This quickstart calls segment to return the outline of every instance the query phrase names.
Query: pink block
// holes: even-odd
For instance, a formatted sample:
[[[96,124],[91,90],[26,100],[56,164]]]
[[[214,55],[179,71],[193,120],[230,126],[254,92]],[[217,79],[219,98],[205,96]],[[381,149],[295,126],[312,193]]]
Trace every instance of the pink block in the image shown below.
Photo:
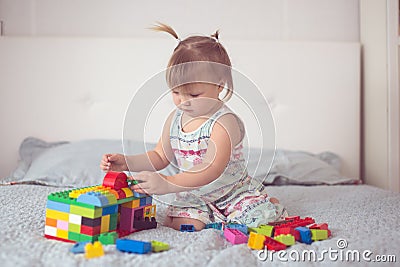
[[[125,207],[121,207],[120,216],[119,228],[120,230],[127,231],[131,232],[133,228],[134,209],[127,208]]]
[[[63,230],[67,230],[68,232],[68,225],[69,223],[67,221],[57,220],[57,228]]]
[[[234,244],[238,244],[247,243],[248,239],[248,237],[240,231],[236,229],[226,228],[224,230],[224,235],[227,240],[231,243]]]

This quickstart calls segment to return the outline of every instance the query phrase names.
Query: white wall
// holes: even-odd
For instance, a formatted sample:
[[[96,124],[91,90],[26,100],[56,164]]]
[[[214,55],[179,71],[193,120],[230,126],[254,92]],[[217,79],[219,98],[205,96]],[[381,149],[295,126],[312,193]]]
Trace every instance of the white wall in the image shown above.
[[[147,38],[169,38],[164,35],[152,32],[146,29],[156,21],[161,21],[172,25],[182,37],[195,33],[206,34],[211,34],[217,29],[221,29],[221,41],[228,40],[265,40],[359,42],[359,0],[258,0],[245,3],[241,1],[210,1],[180,1],[176,0],[166,1],[95,0],[0,0],[0,19],[3,23],[4,36],[18,40],[18,36],[30,36],[38,38],[45,36],[59,36],[73,38],[77,36],[102,38],[117,37],[134,37],[143,40]],[[8,121],[7,112],[13,111],[6,111],[1,114],[0,121],[2,126],[1,143],[2,153],[8,155],[0,160],[0,177],[6,176],[15,167],[18,157],[18,147],[24,136],[38,136],[38,132],[25,131],[21,126],[21,132],[13,133],[7,130],[7,125],[14,122]],[[45,73],[34,77],[33,72],[30,78],[39,83],[38,79],[45,79]],[[155,66],[144,65],[147,61],[141,61],[141,68],[151,69]],[[14,62],[2,62],[3,68],[8,68]],[[103,133],[106,138],[120,138],[120,135],[113,136]],[[79,100],[83,104],[92,96],[88,96]],[[2,87],[0,91],[4,96],[6,88]],[[39,97],[33,91],[31,97]],[[159,71],[164,66],[156,66]],[[53,116],[49,114],[49,121]],[[17,141],[15,136],[21,137]]]
[[[353,41],[359,41],[358,0],[256,0],[247,2],[223,0],[186,1],[180,0],[157,1],[113,0],[0,0],[0,18],[4,23],[4,35],[51,35],[74,36],[131,37],[155,37],[155,33],[146,29],[156,21],[165,22],[175,27],[178,32],[184,36],[194,33],[211,34],[217,29],[221,29],[221,37],[232,39],[287,40],[294,40]]]

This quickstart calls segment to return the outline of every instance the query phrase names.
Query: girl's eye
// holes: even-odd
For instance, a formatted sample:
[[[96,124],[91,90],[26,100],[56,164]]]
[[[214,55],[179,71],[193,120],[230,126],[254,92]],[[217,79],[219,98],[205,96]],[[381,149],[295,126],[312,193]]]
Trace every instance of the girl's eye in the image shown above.
[[[192,94],[189,96],[193,97],[197,97],[201,94]]]
[[[178,95],[180,93],[178,92],[173,91],[173,94]]]

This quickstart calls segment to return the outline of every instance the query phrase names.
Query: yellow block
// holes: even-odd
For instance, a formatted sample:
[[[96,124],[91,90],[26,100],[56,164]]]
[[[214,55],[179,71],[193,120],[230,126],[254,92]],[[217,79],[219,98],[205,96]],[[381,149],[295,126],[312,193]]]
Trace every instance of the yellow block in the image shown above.
[[[140,199],[136,199],[131,201],[130,201],[122,204],[122,207],[130,208],[132,209],[136,208],[140,206]]]
[[[103,233],[108,232],[109,230],[110,219],[110,215],[105,215],[107,216],[102,216],[101,219],[101,228],[100,232]]]
[[[125,192],[126,198],[134,196],[133,195],[132,190],[128,188],[120,188]]]
[[[88,259],[102,256],[104,255],[104,251],[102,246],[100,242],[98,241],[97,241],[93,243],[95,244],[90,243],[86,244],[85,247],[85,258]]]
[[[57,229],[57,237],[65,239],[68,239],[68,231],[66,230]]]
[[[64,221],[68,221],[69,219],[69,213],[59,211],[48,209],[46,209],[46,217],[48,218],[60,220]]]
[[[71,205],[70,208],[70,213],[73,214],[82,215],[80,216],[91,218],[96,218],[101,217],[102,213],[102,208],[97,208],[99,207],[93,208],[87,208],[75,205]]]
[[[248,241],[248,247],[255,250],[260,250],[264,248],[265,236],[263,235],[252,232],[250,232],[250,235]]]

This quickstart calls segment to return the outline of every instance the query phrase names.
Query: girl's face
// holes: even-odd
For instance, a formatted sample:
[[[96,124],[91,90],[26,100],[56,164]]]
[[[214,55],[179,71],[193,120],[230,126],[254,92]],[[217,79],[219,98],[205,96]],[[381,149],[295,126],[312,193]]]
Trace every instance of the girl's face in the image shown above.
[[[172,90],[172,94],[174,103],[178,108],[185,112],[188,116],[193,117],[212,115],[216,111],[216,107],[222,103],[219,99],[219,93],[222,91],[223,87],[215,84],[201,83],[193,83],[187,88],[183,88],[179,87]]]

